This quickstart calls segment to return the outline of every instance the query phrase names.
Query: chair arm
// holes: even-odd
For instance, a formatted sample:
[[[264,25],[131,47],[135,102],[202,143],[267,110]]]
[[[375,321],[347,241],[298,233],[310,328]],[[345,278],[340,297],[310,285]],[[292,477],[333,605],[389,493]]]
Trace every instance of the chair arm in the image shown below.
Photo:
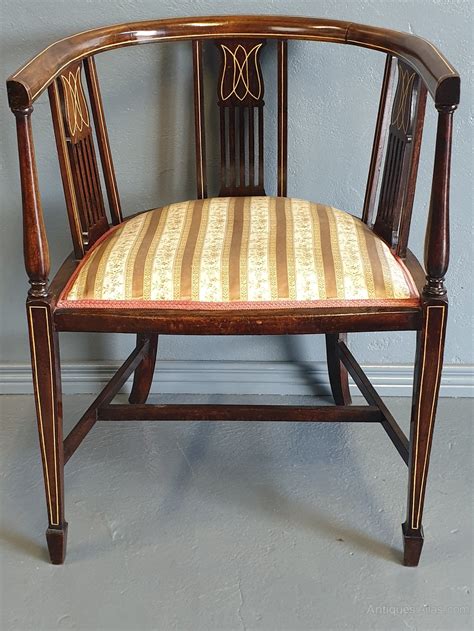
[[[53,43],[24,65],[7,80],[10,108],[15,109],[29,107],[58,74],[71,63],[105,50],[150,42],[198,39],[216,39],[234,36],[323,41],[355,45],[387,52],[402,59],[412,66],[422,78],[437,105],[454,105],[459,103],[460,80],[457,72],[439,51],[429,42],[415,35],[376,27],[342,21],[305,17],[239,15],[178,18],[120,24],[94,29],[73,35]]]
[[[415,69],[425,84],[435,103],[436,107],[459,104],[460,94],[460,78],[456,70],[432,43],[418,36],[398,31],[353,23],[349,26],[347,34],[347,43],[383,51],[402,59]]]

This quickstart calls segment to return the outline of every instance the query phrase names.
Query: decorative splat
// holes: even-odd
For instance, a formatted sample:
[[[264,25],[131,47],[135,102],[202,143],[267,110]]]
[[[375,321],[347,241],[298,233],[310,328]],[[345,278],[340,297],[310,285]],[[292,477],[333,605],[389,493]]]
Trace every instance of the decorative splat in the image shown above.
[[[375,232],[387,241],[392,248],[397,248],[399,238],[400,224],[404,214],[410,214],[413,200],[407,201],[408,181],[415,168],[415,178],[419,151],[413,152],[412,140],[415,121],[418,115],[420,98],[420,86],[419,77],[413,69],[403,62],[398,61],[398,81],[392,108],[385,161],[378,206],[377,216],[374,227]]]
[[[233,39],[217,41],[216,44],[221,54],[221,65],[218,82],[218,104],[220,108],[221,162],[221,182],[220,195],[264,195],[263,155],[264,145],[263,123],[264,85],[259,56],[266,40],[242,40]]]
[[[60,160],[68,203],[78,216],[80,227],[80,236],[84,249],[88,249],[109,226],[106,216],[93,138],[90,114],[82,83],[82,62],[77,62],[70,65],[57,79],[58,92],[61,108],[61,114],[53,107],[53,117],[62,115],[62,124],[55,127],[58,137],[58,147],[63,154]],[[64,136],[66,151],[60,136]]]

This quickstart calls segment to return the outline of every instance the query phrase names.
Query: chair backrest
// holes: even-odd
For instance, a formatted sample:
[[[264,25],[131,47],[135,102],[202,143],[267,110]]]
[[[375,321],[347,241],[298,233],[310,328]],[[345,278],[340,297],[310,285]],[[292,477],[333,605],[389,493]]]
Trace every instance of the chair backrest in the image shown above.
[[[412,35],[347,22],[278,16],[231,16],[164,20],[106,27],[71,36],[50,46],[10,77],[7,83],[10,103],[19,124],[20,152],[33,147],[29,120],[34,100],[48,88],[57,148],[75,254],[78,259],[108,228],[123,220],[94,59],[99,52],[135,44],[189,40],[194,73],[194,98],[197,198],[207,197],[206,144],[203,71],[203,45],[210,40],[221,59],[215,94],[220,113],[220,195],[264,195],[264,101],[265,83],[260,63],[260,54],[268,39],[276,40],[277,104],[277,195],[285,196],[287,192],[288,47],[294,39],[357,45],[385,52],[386,60],[362,217],[400,256],[405,256],[414,196],[427,92],[431,94],[440,113],[452,113],[459,101],[459,76],[442,55],[429,42]],[[107,220],[95,145],[98,145],[110,216]],[[34,189],[35,174],[33,153],[29,170]],[[29,204],[39,204],[38,190]]]

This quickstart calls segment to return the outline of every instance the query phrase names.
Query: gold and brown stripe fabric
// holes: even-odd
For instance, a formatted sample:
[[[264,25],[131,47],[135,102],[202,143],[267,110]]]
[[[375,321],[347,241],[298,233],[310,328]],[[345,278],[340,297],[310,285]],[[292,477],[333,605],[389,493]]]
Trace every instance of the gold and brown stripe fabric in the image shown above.
[[[61,306],[123,306],[220,309],[298,307],[361,303],[369,305],[418,303],[419,297],[404,264],[395,257],[387,245],[357,218],[338,209],[300,199],[263,197],[214,198],[176,203],[140,214],[112,229],[97,242],[80,263],[60,302]]]

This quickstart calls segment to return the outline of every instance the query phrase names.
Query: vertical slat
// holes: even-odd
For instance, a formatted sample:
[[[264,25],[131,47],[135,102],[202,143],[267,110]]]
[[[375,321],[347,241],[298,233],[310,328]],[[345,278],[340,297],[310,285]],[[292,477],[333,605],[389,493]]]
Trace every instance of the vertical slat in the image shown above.
[[[194,101],[195,125],[196,172],[197,188],[197,195],[198,199],[207,197],[206,155],[205,131],[204,114],[204,102],[202,62],[202,42],[199,40],[193,40],[192,44],[193,58],[194,84]]]
[[[396,192],[398,184],[398,173],[400,161],[400,157],[403,149],[402,142],[397,136],[394,136],[394,146],[393,159],[389,170],[388,187],[386,206],[384,210],[389,221],[393,213],[394,201],[394,196]]]
[[[394,73],[393,57],[387,54],[384,72],[376,124],[370,164],[363,209],[362,220],[367,224],[372,225],[374,212],[382,158],[389,122],[389,114],[392,97],[392,93]]]
[[[427,96],[427,88],[423,82],[419,79],[418,83],[416,108],[413,138],[409,168],[407,176],[407,188],[402,207],[399,234],[399,239],[397,247],[397,255],[403,258],[405,257],[408,244],[408,239],[415,193],[423,130]]]
[[[390,136],[388,141],[386,157],[385,156],[384,175],[382,181],[382,183],[379,204],[379,211],[377,215],[377,219],[385,217],[385,212],[388,205],[388,192],[391,180],[389,179],[388,174],[391,173],[394,160],[396,139],[394,136]]]
[[[398,249],[399,230],[402,210],[406,193],[408,172],[410,164],[411,144],[400,143],[402,147],[401,152],[400,162],[398,166],[397,177],[398,186],[394,194],[394,198],[392,204],[394,210],[392,219],[395,231],[396,230],[393,241]]]
[[[88,226],[93,226],[97,219],[96,206],[89,167],[87,156],[85,154],[85,139],[72,146],[76,149],[81,168],[78,174],[79,179],[81,179],[86,200],[86,211],[88,215]]]
[[[110,147],[106,124],[94,58],[90,57],[85,59],[83,63],[89,92],[89,96],[95,128],[107,194],[112,222],[114,225],[119,223],[123,220],[120,201]]]
[[[239,116],[239,187],[244,189],[245,185],[245,125],[244,108],[238,108]]]
[[[249,124],[250,108],[245,108],[243,111],[243,120],[245,140],[244,141],[244,177],[242,185],[247,188],[249,187],[250,176],[249,165]]]
[[[391,245],[396,244],[398,237],[398,230],[401,202],[404,193],[403,176],[406,171],[407,163],[407,149],[406,140],[398,135],[396,132],[391,132],[389,140],[388,148],[383,176],[382,189],[380,198],[378,214],[375,222],[374,229],[379,235]]]
[[[229,185],[231,194],[235,194],[236,182],[236,152],[235,141],[236,137],[235,130],[236,108],[232,106],[228,108],[228,126],[229,148],[229,161],[228,165],[229,171]]]
[[[258,108],[258,188],[261,190],[260,194],[264,194],[263,188],[264,186],[264,127],[263,110],[263,106],[259,106]]]
[[[220,139],[221,161],[221,190],[226,188],[228,185],[228,178],[227,176],[228,172],[227,153],[227,136],[226,113],[229,108],[220,108]]]
[[[249,187],[251,188],[255,187],[255,137],[254,112],[255,108],[251,106],[248,110],[249,116],[248,134],[249,138]]]
[[[288,77],[287,66],[287,40],[278,41],[278,62],[277,66],[278,78],[278,155],[277,196],[287,196],[287,153],[288,149],[287,106],[288,97],[287,88]]]
[[[97,162],[93,142],[92,136],[89,136],[85,141],[85,150],[88,159],[94,196],[97,201],[96,210],[97,215],[96,219],[99,221],[101,217],[106,216],[103,198],[101,194],[100,180]]]
[[[87,239],[87,232],[88,226],[91,222],[89,210],[87,202],[87,195],[81,175],[82,171],[82,166],[76,146],[69,144],[68,151],[69,162],[73,176],[74,189],[76,193],[76,198],[78,202],[79,213],[81,221],[82,231],[82,240]]]
[[[75,257],[79,259],[83,256],[84,250],[82,240],[82,231],[76,195],[70,165],[62,116],[57,81],[57,79],[50,84],[48,90],[55,138],[62,182],[73,244]]]

